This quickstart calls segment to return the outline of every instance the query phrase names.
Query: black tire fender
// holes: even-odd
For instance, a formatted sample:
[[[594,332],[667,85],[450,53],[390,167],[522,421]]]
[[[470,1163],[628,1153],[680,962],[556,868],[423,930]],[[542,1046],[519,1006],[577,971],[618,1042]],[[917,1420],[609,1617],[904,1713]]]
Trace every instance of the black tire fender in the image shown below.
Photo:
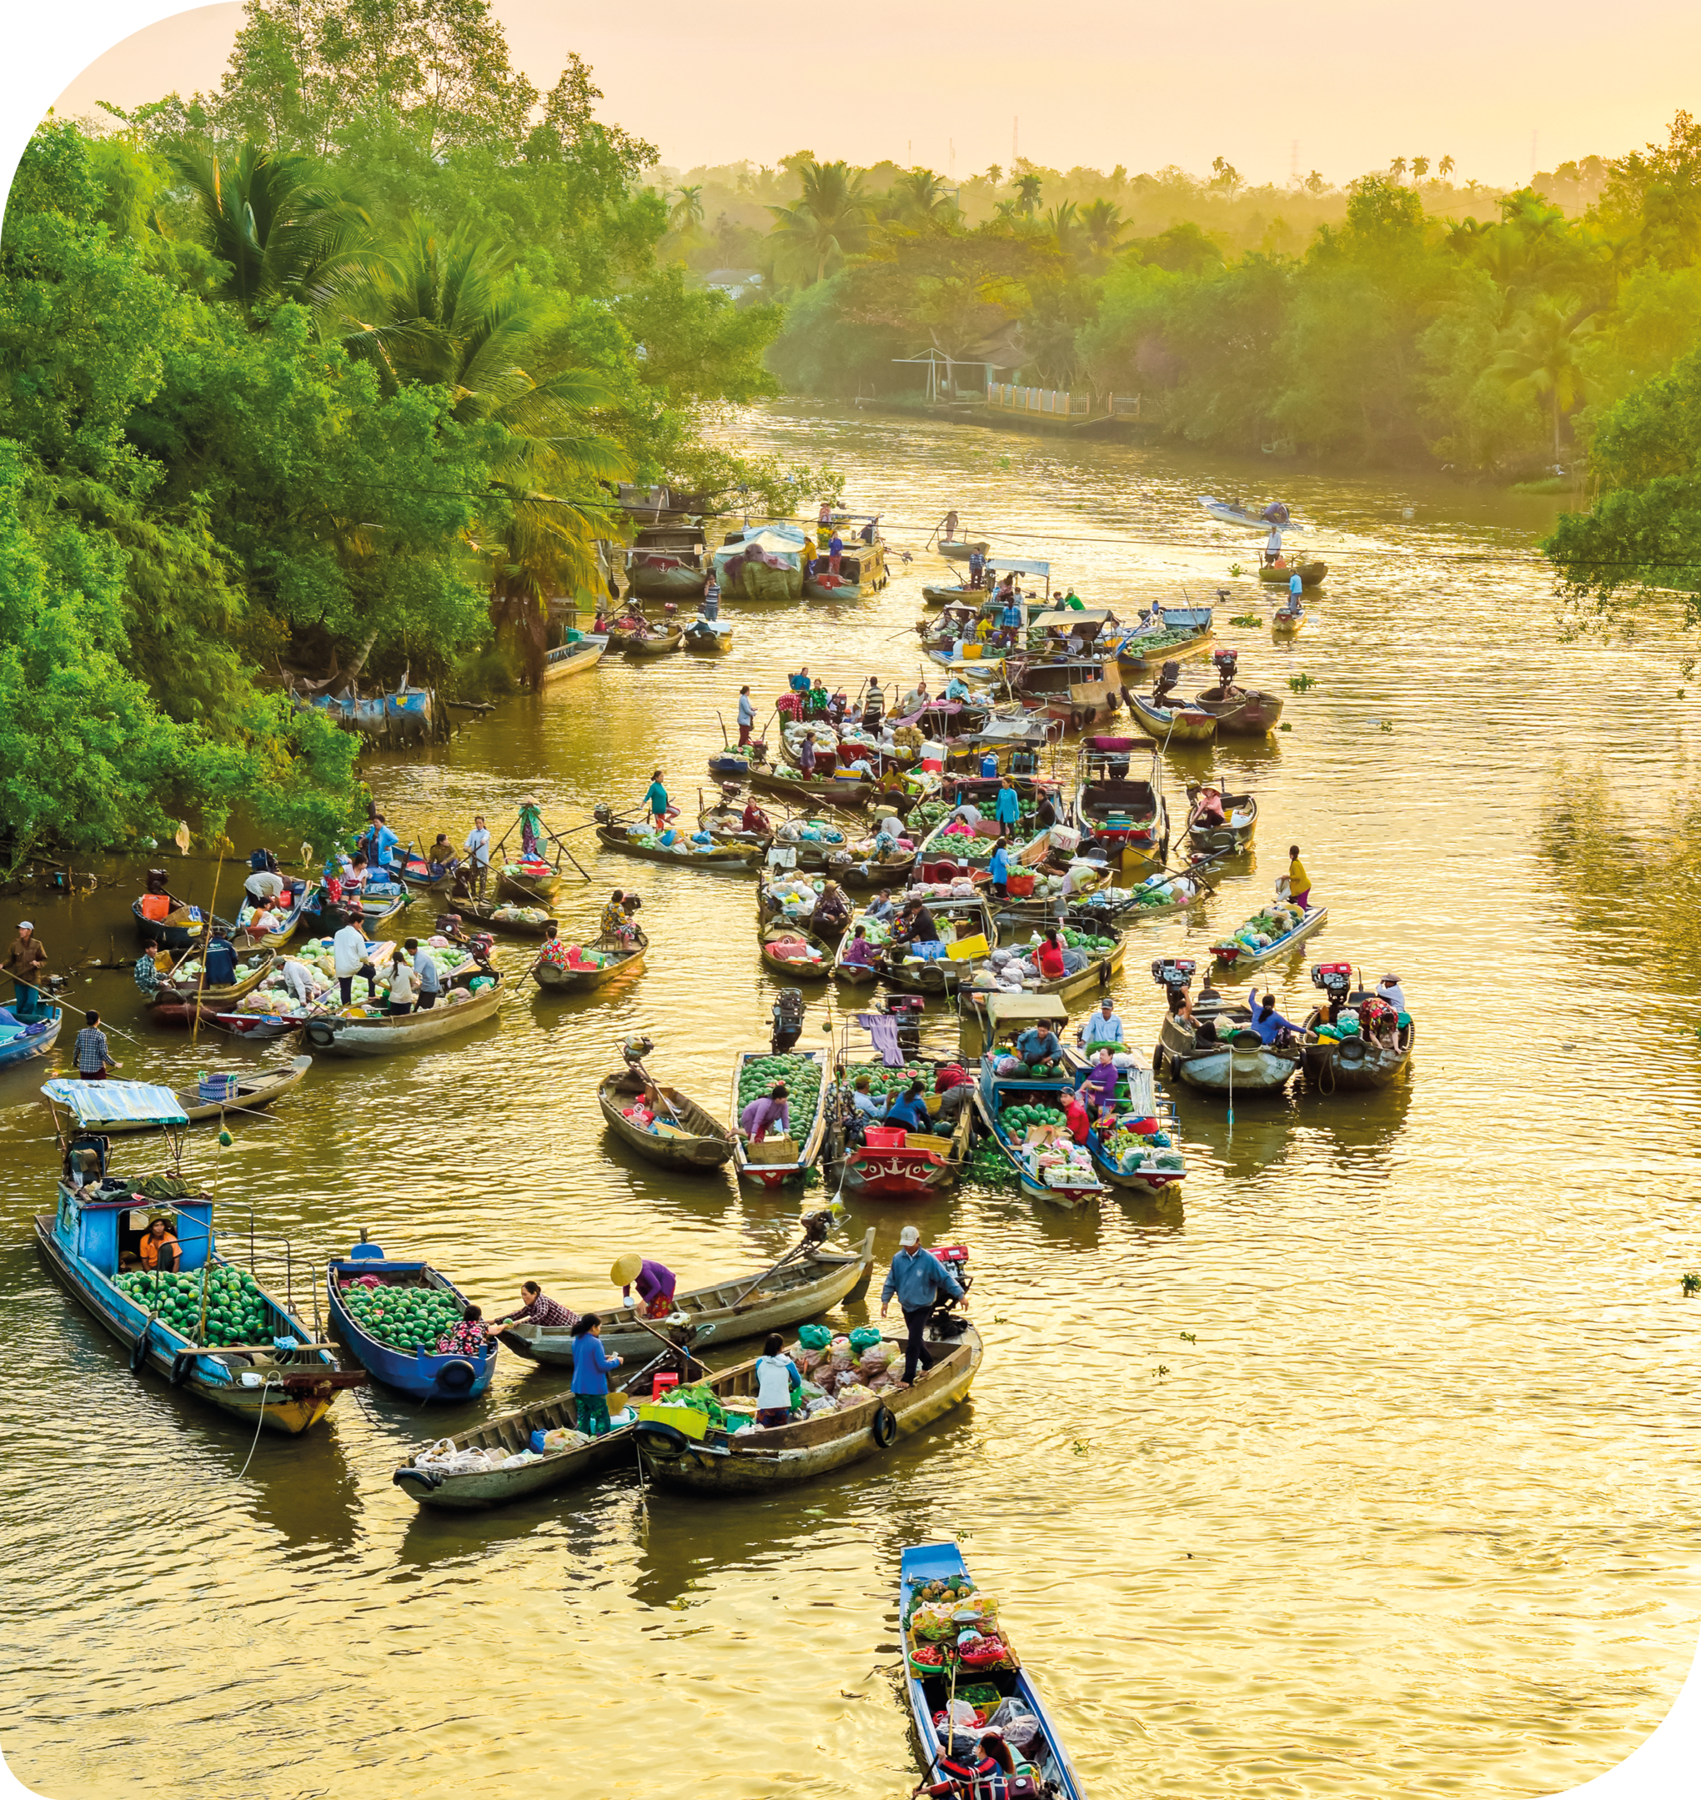
[[[393,1471],[392,1482],[406,1491],[410,1484],[417,1486],[426,1492],[434,1491],[442,1485],[442,1475],[435,1471],[406,1465]]]
[[[890,1448],[896,1441],[899,1434],[898,1420],[890,1408],[883,1402],[877,1406],[873,1418],[871,1428],[875,1442],[882,1449]]]
[[[191,1352],[181,1352],[174,1356],[170,1373],[170,1382],[173,1387],[181,1387],[187,1379],[194,1365],[195,1357]]]
[[[637,1425],[636,1434],[642,1447],[659,1460],[668,1461],[678,1460],[691,1446],[691,1441],[682,1430],[658,1421],[644,1420]]]
[[[132,1373],[139,1373],[146,1360],[149,1338],[149,1328],[145,1323],[131,1348],[129,1359],[129,1366]]]
[[[334,1045],[336,1034],[331,1025],[324,1020],[310,1020],[306,1027],[306,1038],[317,1048],[324,1049]]]
[[[467,1394],[476,1380],[478,1371],[473,1363],[463,1358],[457,1358],[446,1362],[436,1376],[435,1385],[444,1392],[454,1394]]]

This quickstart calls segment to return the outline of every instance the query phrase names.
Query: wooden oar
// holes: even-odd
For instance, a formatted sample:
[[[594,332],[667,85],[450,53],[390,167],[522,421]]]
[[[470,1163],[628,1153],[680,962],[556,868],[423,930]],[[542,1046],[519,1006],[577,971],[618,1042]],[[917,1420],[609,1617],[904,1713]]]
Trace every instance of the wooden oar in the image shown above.
[[[744,1289],[740,1291],[729,1304],[735,1308],[745,1296],[756,1289],[780,1269],[812,1248],[816,1240],[806,1237],[790,1250],[776,1263],[764,1271]]]
[[[648,1091],[666,1107],[670,1116],[676,1124],[684,1128],[683,1122],[677,1110],[659,1086],[644,1068],[641,1061],[634,1061],[630,1066],[645,1084]]]

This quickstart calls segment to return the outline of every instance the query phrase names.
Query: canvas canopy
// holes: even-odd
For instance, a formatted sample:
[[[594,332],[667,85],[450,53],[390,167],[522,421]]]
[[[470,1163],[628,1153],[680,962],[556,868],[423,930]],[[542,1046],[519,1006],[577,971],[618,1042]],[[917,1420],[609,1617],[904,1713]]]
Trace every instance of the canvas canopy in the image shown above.
[[[999,994],[988,997],[985,1004],[988,1021],[995,1028],[1018,1023],[1041,1022],[1067,1023],[1068,1012],[1061,999],[1056,994]]]
[[[1102,609],[1084,609],[1080,611],[1069,609],[1052,609],[1033,616],[1029,622],[1031,628],[1072,630],[1086,624],[1101,625],[1113,621],[1114,616],[1110,611]]]
[[[112,1120],[167,1126],[189,1123],[175,1091],[162,1085],[113,1081],[88,1082],[62,1078],[45,1083],[40,1090],[48,1100],[73,1112],[80,1127],[93,1128]]]
[[[1029,574],[1049,579],[1050,567],[1048,560],[1012,559],[1001,556],[988,556],[988,566],[1001,575],[1008,573]]]

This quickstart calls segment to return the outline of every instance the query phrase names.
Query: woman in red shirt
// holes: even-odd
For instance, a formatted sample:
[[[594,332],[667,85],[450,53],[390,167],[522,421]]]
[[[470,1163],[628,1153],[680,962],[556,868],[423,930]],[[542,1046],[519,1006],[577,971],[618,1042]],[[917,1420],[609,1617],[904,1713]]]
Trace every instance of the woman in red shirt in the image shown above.
[[[1037,961],[1042,978],[1053,979],[1061,977],[1065,972],[1065,963],[1062,948],[1055,928],[1049,928],[1037,954]]]
[[[1071,1138],[1079,1145],[1086,1145],[1091,1123],[1087,1109],[1079,1093],[1075,1092],[1069,1095],[1064,1104],[1064,1112]]]

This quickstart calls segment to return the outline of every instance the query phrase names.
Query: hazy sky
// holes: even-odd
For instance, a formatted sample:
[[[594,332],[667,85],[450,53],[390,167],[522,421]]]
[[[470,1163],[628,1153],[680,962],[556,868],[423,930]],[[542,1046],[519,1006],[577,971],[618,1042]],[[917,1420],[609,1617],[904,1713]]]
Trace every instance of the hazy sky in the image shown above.
[[[593,65],[609,117],[654,142],[674,167],[748,157],[768,163],[800,147],[865,163],[887,156],[961,175],[1010,160],[1016,119],[1021,153],[1049,166],[1206,167],[1220,153],[1251,179],[1286,181],[1294,164],[1339,182],[1399,155],[1455,156],[1461,176],[1508,184],[1572,156],[1619,152],[1662,135],[1674,110],[1695,104],[1701,6],[1630,0],[1606,9],[1565,3],[1364,5],[1361,0],[1218,0],[1207,8],[1129,4],[1122,0],[986,0],[974,7],[929,0],[870,0],[833,11],[760,0],[575,7],[552,0],[496,0],[516,62],[546,89],[574,48]],[[206,6],[123,37],[123,23],[163,12],[162,0],[64,0],[29,17],[21,2],[8,12],[36,36],[36,115],[85,62],[57,103],[71,113],[215,85],[241,15],[238,4]]]

